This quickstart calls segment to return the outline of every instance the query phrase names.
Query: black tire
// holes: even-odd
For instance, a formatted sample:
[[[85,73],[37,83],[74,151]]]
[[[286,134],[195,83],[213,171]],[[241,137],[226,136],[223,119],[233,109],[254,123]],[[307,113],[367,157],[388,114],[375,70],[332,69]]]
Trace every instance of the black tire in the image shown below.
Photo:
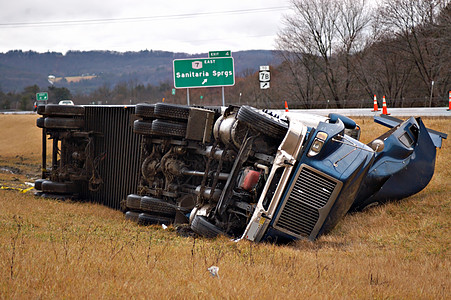
[[[127,208],[131,210],[140,210],[141,196],[135,194],[131,194],[127,196],[126,205]]]
[[[160,199],[155,198],[146,196],[141,197],[141,205],[140,207],[142,211],[151,213],[155,215],[162,215],[170,217],[174,217],[176,213],[176,208],[175,206]]]
[[[84,120],[80,119],[65,118],[51,117],[47,117],[44,122],[44,126],[45,128],[54,129],[79,129],[83,127],[84,127]]]
[[[139,212],[127,211],[125,214],[125,219],[128,220],[135,222],[138,222],[139,214],[140,214]]]
[[[136,116],[148,119],[150,119],[154,118],[155,114],[154,112],[155,108],[155,104],[140,103],[135,106],[135,114]]]
[[[134,133],[142,135],[152,135],[152,121],[139,120],[135,120],[134,123],[134,127],[133,129]]]
[[[165,136],[181,137],[185,137],[186,133],[186,123],[174,122],[166,121],[158,119],[152,122],[152,132],[154,135]]]
[[[47,104],[45,108],[45,114],[49,116],[83,116],[85,110],[83,106],[77,105],[65,105],[51,104]]]
[[[42,190],[42,184],[45,180],[46,182],[46,179],[39,179],[35,181],[34,185],[34,189],[38,190]]]
[[[277,117],[270,114],[264,111],[248,106],[242,106],[239,110],[237,115],[237,119],[242,122],[245,123],[256,131],[278,140],[282,140],[285,136],[287,132],[288,128],[288,124]]]
[[[62,201],[71,200],[76,200],[77,198],[72,195],[74,194],[65,194],[47,193],[40,192],[36,194],[44,198],[54,199]]]
[[[144,213],[140,213],[138,219],[138,224],[143,225],[162,224],[169,225],[173,223],[173,218],[171,218],[159,216],[152,215]]]
[[[173,119],[180,120],[188,120],[190,109],[190,107],[181,105],[162,103],[157,103],[155,106],[155,111],[154,111],[157,118]]]
[[[46,128],[44,127],[45,125],[45,118],[43,117],[39,117],[41,118],[37,118],[36,122],[36,126],[40,128]]]
[[[203,216],[195,216],[191,224],[191,229],[198,234],[205,237],[210,238],[214,238],[218,236],[219,235],[225,235],[225,233],[219,228],[212,224]]]
[[[45,115],[46,114],[45,109],[46,111],[46,105],[44,104],[40,104],[42,105],[38,105],[37,108],[37,114],[41,115]]]
[[[65,194],[73,194],[78,192],[78,186],[73,182],[65,182],[63,183],[59,182],[55,182],[48,180],[46,180],[41,183],[42,191],[46,193]]]
[[[184,237],[196,238],[197,236],[198,235],[194,232],[192,230],[189,224],[180,224],[176,226],[176,231],[179,236]]]

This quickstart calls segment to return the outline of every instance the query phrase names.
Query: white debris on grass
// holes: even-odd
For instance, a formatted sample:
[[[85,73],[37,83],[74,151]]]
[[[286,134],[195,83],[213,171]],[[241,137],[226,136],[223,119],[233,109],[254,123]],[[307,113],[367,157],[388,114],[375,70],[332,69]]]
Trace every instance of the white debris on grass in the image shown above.
[[[219,267],[215,266],[212,266],[208,268],[208,272],[209,271],[211,276],[214,277],[218,277],[219,279]]]

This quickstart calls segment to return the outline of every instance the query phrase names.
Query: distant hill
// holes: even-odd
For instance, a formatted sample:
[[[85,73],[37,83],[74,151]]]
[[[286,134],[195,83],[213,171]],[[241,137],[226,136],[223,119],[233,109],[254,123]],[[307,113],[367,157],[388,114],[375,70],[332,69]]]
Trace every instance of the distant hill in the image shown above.
[[[123,53],[110,51],[70,51],[65,54],[54,52],[40,53],[29,51],[14,50],[6,53],[0,53],[0,89],[4,92],[20,92],[24,87],[36,84],[43,89],[49,85],[47,79],[49,75],[54,75],[58,80],[54,85],[58,87],[68,87],[72,93],[79,93],[86,94],[99,87],[107,85],[111,87],[120,82],[132,82],[144,84],[158,85],[163,82],[172,84],[172,60],[183,58],[201,58],[208,57],[208,53],[192,54],[148,50],[136,52],[127,52]],[[258,71],[260,65],[279,65],[280,59],[275,51],[267,50],[251,50],[231,53],[234,59],[236,76],[241,76]],[[78,80],[70,80],[75,77]]]

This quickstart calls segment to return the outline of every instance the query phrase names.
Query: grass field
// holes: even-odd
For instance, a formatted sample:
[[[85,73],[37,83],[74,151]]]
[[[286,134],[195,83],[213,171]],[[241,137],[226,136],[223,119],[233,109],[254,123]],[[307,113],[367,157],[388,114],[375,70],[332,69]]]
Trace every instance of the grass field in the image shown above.
[[[428,187],[420,193],[402,201],[346,216],[330,234],[321,237],[315,242],[299,241],[290,245],[254,244],[247,241],[234,242],[222,237],[215,240],[179,237],[173,228],[143,227],[124,220],[122,213],[95,204],[68,202],[36,198],[32,194],[0,189],[0,299],[59,298],[71,299],[124,298],[177,298],[300,299],[306,298],[323,299],[451,299],[450,231],[451,219],[451,199],[450,140],[445,140],[442,149],[438,150],[435,175]],[[36,115],[20,116],[0,116],[0,184],[18,185],[39,175],[39,167],[41,135],[35,126]],[[363,129],[362,141],[368,141],[387,130],[368,119],[357,119]],[[446,132],[451,128],[451,118],[429,118],[424,120],[428,127]],[[219,266],[219,277],[212,277],[206,269],[212,265]]]

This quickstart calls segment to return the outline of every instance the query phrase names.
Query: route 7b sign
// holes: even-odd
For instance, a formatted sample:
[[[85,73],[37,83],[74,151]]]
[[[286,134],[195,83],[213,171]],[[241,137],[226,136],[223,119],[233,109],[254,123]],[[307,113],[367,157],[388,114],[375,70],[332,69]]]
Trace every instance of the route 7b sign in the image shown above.
[[[260,66],[259,76],[260,86],[261,89],[268,89],[270,86],[270,73],[269,66]]]
[[[173,66],[174,84],[175,88],[195,88],[204,87],[227,86],[232,86],[235,84],[234,71],[234,62],[232,57],[220,57],[216,58],[181,59],[173,60]]]

